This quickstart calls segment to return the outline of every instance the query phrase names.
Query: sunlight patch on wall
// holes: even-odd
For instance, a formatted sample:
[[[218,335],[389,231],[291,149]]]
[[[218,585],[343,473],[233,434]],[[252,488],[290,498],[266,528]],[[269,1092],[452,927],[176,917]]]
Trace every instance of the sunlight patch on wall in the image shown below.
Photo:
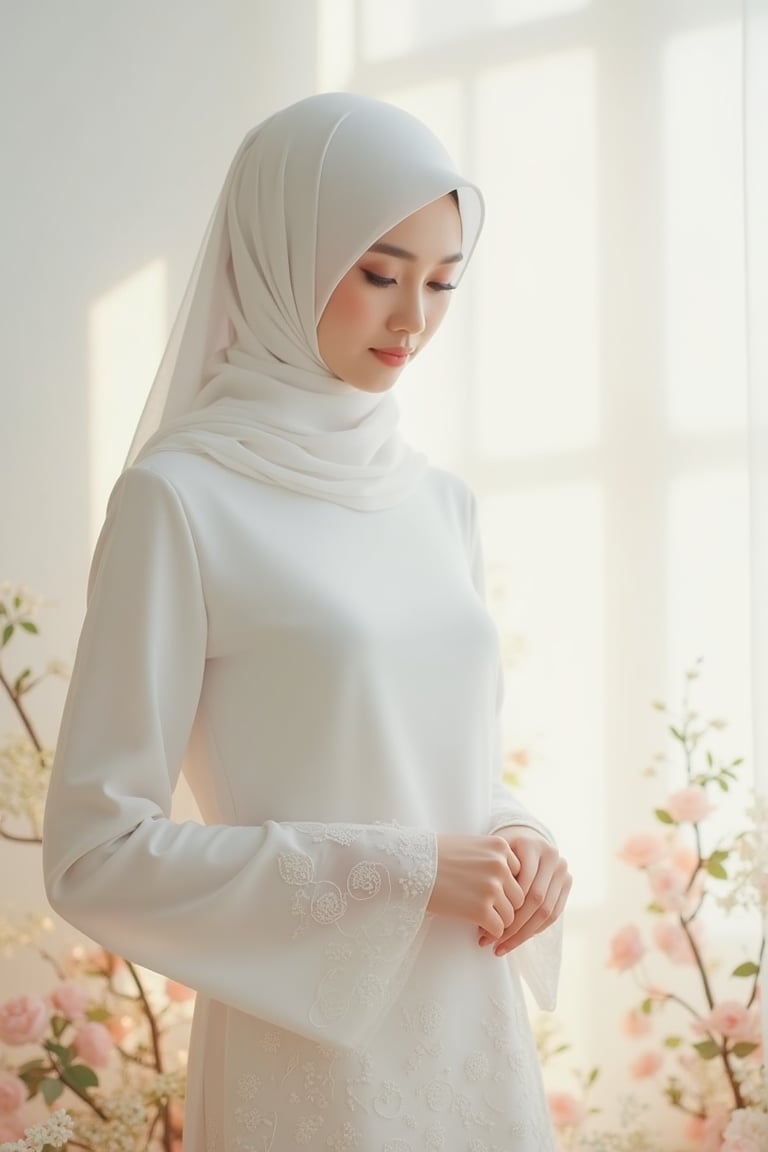
[[[504,459],[581,449],[594,445],[600,436],[598,354],[595,117],[595,83],[593,54],[579,51],[489,71],[479,82],[475,134],[477,153],[475,167],[480,185],[489,192],[487,231],[478,254],[477,447],[481,456]]]
[[[521,770],[521,795],[534,811],[544,811],[579,882],[573,901],[580,906],[597,906],[603,897],[606,880],[604,865],[605,822],[604,679],[604,500],[597,484],[584,483],[489,496],[482,501],[482,527],[488,573],[489,603],[501,632],[506,656],[504,726],[506,747],[529,749],[530,765]],[[574,812],[589,814],[590,834],[585,837],[583,822],[573,823]]]
[[[750,637],[748,539],[749,496],[745,464],[732,469],[687,474],[671,481],[668,509],[667,537],[668,703],[677,709],[685,672],[699,656],[703,658],[701,676],[692,689],[692,697],[703,717],[724,717],[729,725],[717,742],[734,757],[745,755],[744,778],[751,778],[749,668],[749,643]]]
[[[410,0],[389,0],[385,5],[379,0],[362,0],[359,6],[361,56],[367,60],[382,60],[432,49],[437,45],[502,28],[537,22],[588,7],[590,0],[473,0],[472,4],[463,0],[421,0],[417,5]]]
[[[88,323],[89,374],[90,536],[93,544],[102,524],[108,496],[123,465],[134,430],[159,363],[167,335],[167,274],[165,261],[155,259],[96,300],[89,310]]]
[[[665,48],[663,64],[664,109],[663,150],[664,195],[666,368],[668,421],[674,431],[686,433],[715,432],[743,428],[746,420],[746,378],[741,103],[741,39],[738,25],[712,27],[675,38]]]
[[[332,91],[346,88],[355,64],[355,0],[319,0],[317,24],[317,91]]]

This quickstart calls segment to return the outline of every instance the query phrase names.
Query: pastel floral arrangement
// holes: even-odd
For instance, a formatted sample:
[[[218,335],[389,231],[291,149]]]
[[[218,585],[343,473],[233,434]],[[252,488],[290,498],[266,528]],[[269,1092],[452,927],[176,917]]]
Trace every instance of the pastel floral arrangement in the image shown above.
[[[30,916],[22,926],[0,917],[0,947],[7,955],[16,947],[34,948],[53,970],[55,980],[47,995],[19,995],[0,1005],[0,1152],[47,1152],[51,1149],[75,1147],[90,1152],[181,1152],[186,1047],[193,992],[100,949],[73,948],[61,962],[42,947],[43,935],[53,927],[47,917]],[[40,738],[28,707],[28,695],[47,677],[64,673],[60,665],[51,665],[38,677],[27,667],[8,672],[8,647],[18,635],[36,636],[39,601],[22,589],[0,584],[0,687],[22,730],[0,743],[0,837],[18,844],[40,845],[44,801],[53,757]]]
[[[689,703],[690,685],[700,675],[700,660],[687,674],[681,715],[673,716],[663,702],[653,704],[666,718],[667,730],[683,767],[681,782],[654,811],[654,825],[629,837],[617,852],[620,860],[640,873],[648,887],[645,927],[632,920],[620,927],[609,940],[608,968],[633,975],[639,997],[622,1022],[622,1031],[639,1049],[627,1066],[630,1079],[658,1085],[670,1109],[683,1120],[681,1139],[699,1152],[768,1152],[768,1086],[762,1049],[759,980],[765,952],[765,916],[768,899],[768,804],[756,798],[741,804],[741,828],[736,832],[722,831],[735,817],[718,820],[718,807],[726,797],[734,804],[740,758],[723,763],[708,747],[713,733],[726,726],[719,720],[703,721]],[[599,1109],[589,1107],[589,1095],[600,1071],[595,1069],[581,1081],[579,1093],[550,1093],[550,1105],[562,1148],[574,1152],[596,1149],[620,1152],[668,1152],[671,1146],[636,1112],[623,1120],[623,1130],[612,1134],[590,1131],[591,1118]],[[738,962],[726,964],[709,931],[726,916],[738,926]],[[544,1056],[549,1058],[568,1048],[544,1037]],[[658,765],[647,774],[658,777]]]

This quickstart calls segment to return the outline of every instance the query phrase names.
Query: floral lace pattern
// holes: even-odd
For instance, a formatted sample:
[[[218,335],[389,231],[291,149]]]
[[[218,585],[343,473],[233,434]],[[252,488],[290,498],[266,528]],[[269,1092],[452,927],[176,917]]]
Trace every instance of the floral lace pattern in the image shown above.
[[[287,982],[282,994],[306,1000],[311,1028],[301,1034],[220,1006],[228,1050],[221,1075],[227,1103],[218,1119],[220,1130],[215,1152],[466,1152],[553,1152],[554,1144],[537,1059],[519,979],[513,967],[481,950],[463,948],[461,930],[434,920],[420,932],[436,863],[434,837],[392,825],[374,826],[291,824],[274,862],[286,933],[303,956],[306,983]]]
[[[386,1063],[367,1048],[349,1054],[266,1027],[254,1036],[252,1069],[238,1077],[234,1115],[234,1142],[230,1146],[238,1152],[292,1152],[297,1149],[374,1152],[551,1152],[554,1146],[529,1028],[518,1031],[525,1008],[494,993],[485,997],[485,1009],[474,1021],[470,1047],[456,1034],[449,1005],[431,999],[408,1005],[388,1019],[387,1034],[399,1039],[399,1073],[394,1074],[398,1061]]]
[[[327,931],[321,943],[325,964],[309,1014],[311,1025],[320,1030],[344,1019],[353,1010],[374,1017],[396,994],[405,979],[404,962],[424,920],[426,901],[436,873],[436,841],[432,833],[385,824],[369,825],[299,823],[289,826],[310,844],[322,846],[313,854],[298,850],[280,853],[277,863],[279,877],[291,890],[291,912],[297,921],[293,936],[295,940],[310,932]],[[335,849],[329,853],[321,851],[328,843]],[[355,848],[348,856],[342,849]]]

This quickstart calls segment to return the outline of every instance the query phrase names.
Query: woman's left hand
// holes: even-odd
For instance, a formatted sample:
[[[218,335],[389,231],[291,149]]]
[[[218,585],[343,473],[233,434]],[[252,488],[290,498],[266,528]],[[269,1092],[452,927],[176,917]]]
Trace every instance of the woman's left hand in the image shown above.
[[[563,912],[572,884],[572,879],[566,862],[552,844],[532,828],[511,826],[497,830],[497,834],[507,840],[520,865],[516,878],[524,894],[524,904],[515,912],[514,921],[500,939],[493,940],[487,933],[481,931],[479,937],[480,945],[494,944],[494,951],[497,956],[503,956],[555,922]]]

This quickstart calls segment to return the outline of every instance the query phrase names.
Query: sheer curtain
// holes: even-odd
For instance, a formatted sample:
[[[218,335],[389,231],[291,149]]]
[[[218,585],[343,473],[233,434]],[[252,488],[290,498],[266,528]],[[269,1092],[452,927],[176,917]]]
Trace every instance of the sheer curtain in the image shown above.
[[[654,828],[652,809],[686,780],[655,698],[677,708],[686,689],[698,713],[728,721],[715,738],[715,755],[745,758],[741,781],[722,806],[723,829],[732,831],[753,781],[754,741],[764,758],[768,736],[756,693],[754,725],[751,702],[750,517],[750,424],[745,341],[744,12],[741,0],[478,0],[472,3],[327,0],[320,5],[321,88],[348,87],[392,99],[429,121],[487,193],[487,234],[435,345],[402,383],[401,400],[408,431],[437,461],[462,473],[479,493],[494,610],[504,635],[507,660],[505,726],[510,763],[527,801],[554,826],[576,877],[568,920],[560,1038],[573,1046],[563,1065],[564,1088],[572,1065],[602,1065],[603,1096],[614,1099],[635,1086],[629,1066],[638,1050],[621,1036],[620,1021],[639,993],[631,978],[605,970],[610,936],[625,922],[644,923],[648,888],[616,856],[627,835]],[[765,147],[765,114],[749,137],[750,229],[768,193],[753,193],[756,136]],[[716,918],[706,928],[712,947],[732,948],[736,927]],[[763,278],[761,303],[752,259],[750,315],[768,316]],[[753,395],[766,359],[753,338],[750,357]],[[768,679],[768,645],[756,652],[755,675]],[[766,451],[753,464],[752,483],[765,482]],[[751,0],[749,43],[763,2]],[[765,574],[754,579],[755,598],[768,592]],[[674,1073],[674,1054],[667,1051],[661,1075]],[[753,525],[768,523],[764,511],[754,502]],[[647,1093],[661,1114],[658,1085]],[[681,995],[692,970],[680,968]],[[749,70],[765,84],[765,65]],[[685,675],[702,658],[698,679]],[[768,563],[755,546],[754,565]]]
[[[744,52],[745,70],[745,182],[747,273],[747,326],[750,438],[752,614],[753,618],[752,690],[757,784],[764,795],[768,795],[768,2],[764,0],[745,0]],[[763,1025],[764,1049],[768,1052],[768,982],[763,972]]]

